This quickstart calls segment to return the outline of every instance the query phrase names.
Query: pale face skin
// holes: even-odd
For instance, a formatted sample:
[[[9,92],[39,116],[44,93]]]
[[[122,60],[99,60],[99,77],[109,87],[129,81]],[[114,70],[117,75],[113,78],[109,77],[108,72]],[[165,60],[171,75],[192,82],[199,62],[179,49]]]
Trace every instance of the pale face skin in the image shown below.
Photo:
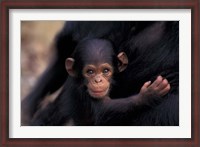
[[[83,71],[83,75],[85,78],[87,83],[86,85],[88,89],[88,92],[92,97],[97,98],[102,98],[106,96],[108,96],[110,88],[111,79],[113,74],[113,70],[112,66],[107,63],[101,63],[103,64],[94,65],[90,64],[84,67]]]

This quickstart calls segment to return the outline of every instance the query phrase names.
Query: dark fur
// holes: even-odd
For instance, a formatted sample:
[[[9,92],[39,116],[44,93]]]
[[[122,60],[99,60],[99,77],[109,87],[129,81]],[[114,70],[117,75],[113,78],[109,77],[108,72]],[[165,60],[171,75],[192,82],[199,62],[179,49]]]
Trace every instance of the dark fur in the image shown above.
[[[89,81],[83,75],[83,70],[85,66],[92,65],[99,65],[107,63],[113,68],[112,75],[108,76],[106,82],[110,83],[110,88],[112,87],[113,77],[120,72],[118,69],[118,63],[120,62],[117,57],[117,54],[114,53],[114,49],[112,44],[108,40],[102,39],[88,39],[80,42],[77,46],[72,56],[74,61],[72,66],[67,66],[67,69],[71,72],[66,83],[65,93],[61,94],[52,104],[47,106],[44,110],[38,111],[32,120],[30,125],[63,125],[71,120],[73,120],[74,125],[104,125],[106,119],[110,119],[108,120],[114,119],[116,124],[120,124],[122,120],[127,119],[129,115],[134,113],[135,111],[139,112],[141,108],[147,107],[153,103],[160,101],[160,98],[154,90],[151,92],[146,92],[146,94],[138,94],[130,96],[126,98],[114,99],[110,99],[109,95],[109,91],[105,95],[98,98],[96,97],[92,97],[88,92],[88,87],[87,85]],[[101,79],[106,75],[102,75],[98,73]],[[102,82],[100,82],[95,86],[105,84]],[[60,120],[57,123],[57,118],[63,118]],[[115,119],[118,115],[120,119]],[[63,112],[62,116],[60,112]],[[63,117],[58,117],[58,115],[61,116]],[[121,65],[123,66],[123,62]]]
[[[36,124],[45,125],[63,125],[66,121],[70,108],[60,109],[65,107],[65,104],[72,103],[71,100],[64,97],[67,92],[77,87],[70,86],[72,81],[67,76],[64,65],[65,59],[71,55],[76,46],[82,39],[97,38],[102,38],[109,39],[114,44],[116,52],[125,51],[129,59],[129,63],[127,68],[123,73],[118,73],[114,80],[116,81],[111,91],[111,98],[127,97],[134,94],[138,93],[143,83],[149,80],[153,80],[157,75],[161,75],[167,78],[171,86],[171,90],[160,104],[147,109],[145,107],[136,113],[128,113],[125,118],[120,114],[115,114],[111,117],[106,116],[100,119],[101,125],[175,125],[179,125],[179,47],[179,22],[67,22],[63,29],[56,38],[57,57],[47,71],[45,72],[32,92],[22,103],[23,109],[21,110],[26,110],[27,116],[31,118],[35,114],[38,105],[47,93],[51,93],[58,89],[65,81],[65,85],[59,98],[64,100],[50,104],[55,106],[51,109],[47,108]],[[88,117],[81,114],[85,111],[81,109],[77,109],[79,117],[88,118]],[[75,103],[78,108],[80,104],[87,105],[87,101],[81,102],[77,101]],[[82,95],[83,100],[86,95]]]

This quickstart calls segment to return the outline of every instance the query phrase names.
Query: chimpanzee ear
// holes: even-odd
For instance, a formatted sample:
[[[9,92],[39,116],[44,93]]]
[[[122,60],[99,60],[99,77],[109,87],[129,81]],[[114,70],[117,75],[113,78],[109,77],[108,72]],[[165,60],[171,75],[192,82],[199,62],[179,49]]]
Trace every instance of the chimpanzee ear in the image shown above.
[[[75,75],[76,75],[74,70],[73,67],[75,60],[72,58],[67,58],[65,62],[65,66],[67,71],[70,76],[75,77]]]
[[[117,57],[118,57],[119,61],[120,61],[118,65],[118,70],[121,72],[125,70],[128,64],[128,58],[125,52],[120,52]]]

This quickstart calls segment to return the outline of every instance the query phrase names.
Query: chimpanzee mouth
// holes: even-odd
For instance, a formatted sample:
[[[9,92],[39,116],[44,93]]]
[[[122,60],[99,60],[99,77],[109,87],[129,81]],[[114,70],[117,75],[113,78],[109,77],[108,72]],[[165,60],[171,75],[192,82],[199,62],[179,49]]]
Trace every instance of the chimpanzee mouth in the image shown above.
[[[97,91],[89,90],[88,91],[89,93],[92,97],[97,98],[102,98],[106,96],[107,96],[109,89],[108,87],[107,89],[103,90],[97,90],[99,91],[95,90]]]

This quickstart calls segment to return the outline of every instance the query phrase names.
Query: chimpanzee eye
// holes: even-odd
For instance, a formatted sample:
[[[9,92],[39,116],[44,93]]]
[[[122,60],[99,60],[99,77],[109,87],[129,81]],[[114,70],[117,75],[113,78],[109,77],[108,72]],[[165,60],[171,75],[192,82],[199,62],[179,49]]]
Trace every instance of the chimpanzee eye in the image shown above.
[[[88,71],[87,69],[87,74],[90,75],[94,74],[94,70],[89,69]]]
[[[110,70],[108,68],[104,68],[106,69],[103,69],[103,73],[105,74],[109,73]]]

